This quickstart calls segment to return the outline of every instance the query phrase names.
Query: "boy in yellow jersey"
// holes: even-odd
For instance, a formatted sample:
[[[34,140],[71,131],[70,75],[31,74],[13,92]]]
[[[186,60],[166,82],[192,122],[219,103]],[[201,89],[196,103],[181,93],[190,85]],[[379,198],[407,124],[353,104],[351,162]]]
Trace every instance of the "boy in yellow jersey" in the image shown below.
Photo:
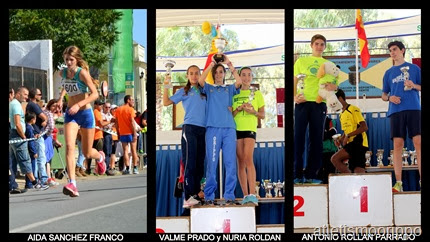
[[[342,106],[342,111],[339,117],[341,125],[341,128],[344,132],[340,138],[343,148],[338,151],[332,156],[331,161],[336,168],[342,173],[365,173],[365,154],[368,149],[368,141],[366,133],[368,129],[367,125],[359,108],[346,102],[345,93],[339,88],[336,95]],[[346,159],[348,159],[349,167],[342,162]]]
[[[320,84],[317,75],[318,70],[323,63],[328,61],[321,56],[326,48],[326,38],[320,34],[316,34],[311,39],[312,55],[299,58],[294,65],[294,103],[295,101],[294,115],[294,184],[319,184],[323,181],[317,179],[317,173],[322,164],[323,142],[322,140],[327,107],[325,102],[316,103]],[[300,74],[305,74],[305,79],[303,80],[304,86],[302,91],[297,86]],[[327,91],[333,91],[337,89],[337,85],[332,83],[326,83],[325,87]],[[306,163],[304,159],[307,129],[309,134],[309,145],[307,150]]]

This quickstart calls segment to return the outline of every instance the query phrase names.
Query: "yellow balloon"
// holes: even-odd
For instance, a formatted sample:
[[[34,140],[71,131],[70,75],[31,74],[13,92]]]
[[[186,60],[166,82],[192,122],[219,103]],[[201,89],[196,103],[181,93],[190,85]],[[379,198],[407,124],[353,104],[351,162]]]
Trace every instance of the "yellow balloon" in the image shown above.
[[[202,30],[204,34],[208,34],[211,33],[211,25],[208,21],[204,21],[202,25]]]

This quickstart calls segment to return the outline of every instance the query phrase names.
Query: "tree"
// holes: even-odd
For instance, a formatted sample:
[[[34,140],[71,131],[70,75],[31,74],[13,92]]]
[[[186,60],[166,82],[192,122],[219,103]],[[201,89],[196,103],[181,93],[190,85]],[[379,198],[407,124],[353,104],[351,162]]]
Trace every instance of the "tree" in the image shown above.
[[[319,28],[336,27],[350,25],[355,25],[355,9],[307,9],[303,10],[294,10],[294,27],[307,28]],[[355,45],[354,41],[344,41],[340,42],[329,42],[324,53],[329,53],[333,51],[346,51],[341,55],[350,54],[355,54]],[[295,44],[294,53],[309,53],[311,50],[308,43],[304,44]],[[373,9],[366,9],[365,16],[366,22],[376,20],[378,15],[377,10]],[[375,47],[376,43],[369,41],[369,49]]]
[[[316,28],[337,27],[351,25],[355,25],[355,9],[298,9],[294,11],[294,28]],[[387,44],[395,39],[407,43],[407,48],[406,59],[408,60],[413,57],[421,57],[421,35],[417,35],[415,36],[411,36],[392,38],[388,38],[368,39],[368,47],[371,55],[378,54],[387,54]],[[336,42],[328,42],[326,50],[323,52],[327,55],[355,55],[355,41],[338,41]],[[366,9],[362,11],[364,22],[388,19],[379,9]],[[294,46],[295,59],[299,57],[298,54],[311,54],[311,49],[308,43],[295,43]],[[390,16],[391,18],[397,18],[393,16]]]
[[[75,45],[79,47],[85,55],[84,57],[90,66],[100,68],[107,62],[110,48],[116,41],[120,33],[116,31],[115,22],[121,18],[123,14],[111,9],[9,9],[9,41],[16,41],[46,39],[51,39],[53,47],[53,65],[56,70],[64,63],[62,54],[65,48],[71,45]]]
[[[161,28],[156,30],[156,56],[201,56],[206,55],[209,53],[211,46],[211,42],[213,38],[211,35],[205,35],[202,31],[200,26],[196,26],[192,27],[183,27]],[[226,52],[230,50],[236,50],[239,44],[236,32],[229,30],[221,31],[222,37],[226,39],[228,42],[224,51]]]

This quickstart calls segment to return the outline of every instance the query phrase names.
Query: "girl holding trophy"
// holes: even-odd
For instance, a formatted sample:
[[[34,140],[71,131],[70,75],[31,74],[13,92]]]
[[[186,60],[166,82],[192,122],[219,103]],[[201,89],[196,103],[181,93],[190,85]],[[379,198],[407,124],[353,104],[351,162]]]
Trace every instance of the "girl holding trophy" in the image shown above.
[[[234,193],[237,179],[236,176],[236,126],[231,112],[233,96],[240,92],[239,88],[242,82],[237,72],[228,57],[224,54],[222,60],[217,64],[212,56],[212,61],[200,77],[199,82],[207,96],[206,145],[206,155],[207,161],[205,193],[205,200],[207,205],[214,205],[215,191],[217,187],[216,174],[220,149],[222,148],[223,152],[223,161],[226,171],[224,197],[227,204],[234,204],[235,197]],[[233,85],[224,85],[226,69],[222,64],[227,64],[230,70],[233,74],[236,81]],[[205,82],[207,75],[211,70],[215,85],[209,84]]]
[[[265,115],[264,105],[265,107],[264,99],[260,91],[256,88],[251,86],[252,78],[252,70],[248,67],[243,67],[239,70],[239,74],[242,81],[242,86],[239,94],[235,95],[233,98],[233,114],[236,125],[237,147],[236,151],[238,159],[238,178],[244,197],[241,204],[253,202],[252,203],[258,204],[258,200],[256,195],[256,172],[253,160],[254,147],[256,140],[256,134],[258,122],[258,118],[264,119]]]
[[[200,191],[200,180],[202,179],[204,171],[205,147],[206,117],[206,95],[202,93],[198,85],[198,81],[200,76],[200,70],[198,66],[194,65],[187,68],[187,77],[188,81],[185,87],[178,90],[173,96],[169,97],[168,94],[171,80],[170,71],[168,70],[164,84],[163,105],[167,106],[172,104],[176,104],[182,101],[185,112],[184,121],[182,128],[182,136],[181,140],[182,154],[182,161],[184,162],[185,170],[184,182],[185,200],[183,207],[186,208],[200,203],[201,200],[198,195]]]

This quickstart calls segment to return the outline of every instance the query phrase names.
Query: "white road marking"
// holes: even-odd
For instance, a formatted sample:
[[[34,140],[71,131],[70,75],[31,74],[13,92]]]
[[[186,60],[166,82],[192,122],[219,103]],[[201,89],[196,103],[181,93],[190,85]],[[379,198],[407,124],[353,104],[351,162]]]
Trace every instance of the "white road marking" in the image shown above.
[[[141,196],[140,196],[112,203],[84,210],[77,212],[72,213],[49,219],[39,222],[20,227],[17,228],[9,231],[9,233],[16,233],[21,232],[37,227],[44,225],[64,219],[74,216],[97,210],[113,206],[120,204],[147,197],[147,195],[143,195]]]

